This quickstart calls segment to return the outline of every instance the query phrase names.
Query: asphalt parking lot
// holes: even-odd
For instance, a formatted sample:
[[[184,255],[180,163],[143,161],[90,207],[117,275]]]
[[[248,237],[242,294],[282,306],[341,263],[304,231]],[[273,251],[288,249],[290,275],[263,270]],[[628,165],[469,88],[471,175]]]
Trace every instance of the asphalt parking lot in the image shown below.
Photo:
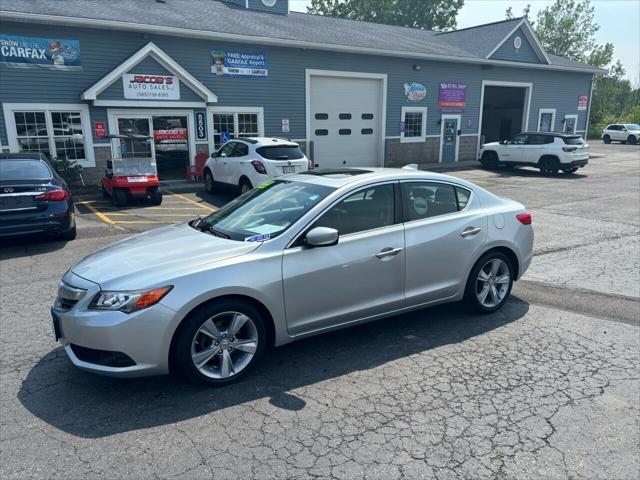
[[[640,419],[640,146],[591,143],[591,164],[572,176],[541,177],[535,170],[459,170],[451,173],[526,204],[533,214],[536,234],[535,258],[525,277],[514,286],[513,299],[498,313],[483,317],[469,315],[456,305],[433,308],[305,340],[277,349],[243,381],[222,389],[201,389],[169,377],[127,380],[98,377],[75,369],[52,338],[48,311],[56,293],[57,282],[71,264],[99,248],[130,234],[208,213],[232,199],[232,191],[208,196],[201,185],[170,185],[160,208],[137,204],[118,210],[98,196],[78,197],[78,238],[70,243],[23,239],[0,244],[0,477],[5,478],[311,478],[366,479],[423,478],[639,479]]]

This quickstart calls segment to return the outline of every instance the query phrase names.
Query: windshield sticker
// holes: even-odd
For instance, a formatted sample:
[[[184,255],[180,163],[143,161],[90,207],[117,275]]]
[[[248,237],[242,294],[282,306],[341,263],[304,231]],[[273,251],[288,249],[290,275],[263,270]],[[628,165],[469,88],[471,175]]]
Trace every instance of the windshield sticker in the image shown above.
[[[259,234],[269,234],[277,232],[283,229],[284,227],[280,225],[268,224],[263,224],[257,226],[245,228],[247,230],[254,233]]]
[[[264,189],[270,186],[274,183],[274,180],[270,180],[262,184],[257,187],[259,189]]]
[[[269,233],[265,233],[265,234],[251,236],[244,239],[245,242],[262,242],[270,239],[270,235]]]

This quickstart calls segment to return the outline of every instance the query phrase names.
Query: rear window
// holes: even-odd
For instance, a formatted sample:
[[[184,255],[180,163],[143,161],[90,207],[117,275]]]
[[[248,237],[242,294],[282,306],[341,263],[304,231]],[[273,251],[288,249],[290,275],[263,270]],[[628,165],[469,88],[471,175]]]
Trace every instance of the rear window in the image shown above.
[[[41,160],[0,159],[0,182],[23,180],[46,180],[52,178],[52,174],[47,164]]]
[[[299,147],[299,146],[276,146],[266,146],[257,148],[256,152],[262,157],[269,160],[292,160],[304,158],[304,155]]]
[[[568,145],[580,145],[584,144],[584,140],[579,136],[575,136],[577,137],[563,137],[564,143]]]

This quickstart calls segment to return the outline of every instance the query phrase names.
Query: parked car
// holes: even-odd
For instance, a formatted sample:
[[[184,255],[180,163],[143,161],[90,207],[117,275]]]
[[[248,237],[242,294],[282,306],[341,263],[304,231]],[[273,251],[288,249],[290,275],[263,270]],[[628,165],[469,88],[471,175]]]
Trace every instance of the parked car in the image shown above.
[[[520,203],[497,196],[469,182],[453,177],[415,170],[373,169],[313,170],[266,182],[206,217],[132,236],[93,254],[71,267],[62,279],[52,314],[56,339],[60,340],[73,364],[88,371],[115,376],[140,376],[180,372],[191,380],[211,385],[222,385],[235,381],[256,364],[270,347],[282,345],[304,337],[437,304],[462,300],[475,311],[487,314],[503,307],[514,283],[527,269],[532,258],[533,238],[531,216]]]
[[[500,166],[532,166],[540,169],[541,173],[548,175],[556,174],[560,170],[567,174],[571,174],[588,164],[589,154],[589,146],[580,135],[549,132],[527,132],[519,134],[508,140],[483,144],[480,148],[480,156],[479,160],[485,168],[496,168]]]
[[[623,144],[628,143],[634,145],[640,140],[640,125],[634,124],[612,124],[607,126],[603,129],[602,136],[604,143],[608,144],[612,141],[619,141]]]
[[[65,240],[73,240],[76,236],[76,227],[72,194],[64,180],[60,177],[44,155],[40,153],[1,153],[0,158],[0,237],[41,233],[53,235]]]
[[[297,143],[288,140],[277,138],[251,137],[232,140],[226,143],[207,160],[204,169],[204,181],[206,191],[210,193],[214,191],[216,182],[237,186],[242,194],[263,183],[268,180],[287,174],[303,172],[311,169],[311,163],[304,154]]]

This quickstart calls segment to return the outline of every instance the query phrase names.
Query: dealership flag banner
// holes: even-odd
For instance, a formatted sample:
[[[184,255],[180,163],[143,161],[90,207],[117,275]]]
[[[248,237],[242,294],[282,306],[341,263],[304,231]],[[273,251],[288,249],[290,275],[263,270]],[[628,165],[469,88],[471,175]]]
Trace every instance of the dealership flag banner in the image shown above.
[[[77,71],[82,70],[80,55],[80,45],[78,40],[32,37],[0,34],[0,64],[11,67],[24,68],[44,68],[58,70]]]
[[[218,76],[223,76],[268,77],[268,72],[266,55],[262,53],[246,53],[226,51],[211,51],[212,63],[211,72]]]

